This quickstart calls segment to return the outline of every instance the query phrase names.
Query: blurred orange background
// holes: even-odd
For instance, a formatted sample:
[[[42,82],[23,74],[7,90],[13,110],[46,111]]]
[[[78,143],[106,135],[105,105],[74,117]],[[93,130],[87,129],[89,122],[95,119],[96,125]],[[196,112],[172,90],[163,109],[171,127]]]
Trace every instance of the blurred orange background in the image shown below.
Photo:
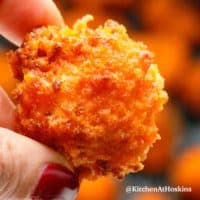
[[[155,55],[155,61],[159,66],[161,74],[164,76],[166,85],[170,100],[164,111],[158,116],[157,121],[160,133],[162,139],[156,143],[150,151],[146,161],[144,170],[136,174],[131,174],[124,180],[119,182],[109,177],[102,177],[95,181],[84,181],[81,185],[77,200],[179,200],[200,200],[200,95],[200,0],[141,0],[139,1],[133,0],[57,0],[55,2],[61,11],[67,24],[72,25],[79,18],[86,14],[90,14],[94,15],[95,21],[91,22],[91,27],[96,27],[109,18],[116,20],[123,24],[127,27],[129,35],[134,39],[146,43]],[[0,40],[0,84],[11,96],[11,92],[16,82],[13,77],[6,56],[6,52],[11,48],[16,48],[7,41],[1,37]],[[125,189],[127,185],[136,186],[147,186],[151,187],[168,185],[173,187],[180,186],[191,187],[193,192],[183,193],[134,193],[128,194]]]

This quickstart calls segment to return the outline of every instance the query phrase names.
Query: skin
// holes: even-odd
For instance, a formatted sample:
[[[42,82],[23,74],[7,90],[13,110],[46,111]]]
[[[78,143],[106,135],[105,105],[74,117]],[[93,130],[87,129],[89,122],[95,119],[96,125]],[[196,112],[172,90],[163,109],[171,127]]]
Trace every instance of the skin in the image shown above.
[[[64,25],[64,21],[60,13],[55,5],[52,0],[30,0],[26,1],[16,0],[0,0],[0,33],[13,43],[17,45],[19,45],[22,43],[24,36],[34,28],[37,27],[44,25],[57,25],[61,26]]]
[[[63,157],[56,152],[43,145],[12,131],[13,125],[15,106],[1,87],[0,88],[0,199],[10,199],[23,198],[21,199],[29,198],[32,192],[37,184],[41,171],[45,164],[50,163],[55,163],[63,165],[68,168],[70,167]],[[23,1],[23,5],[21,0],[0,0],[0,34],[15,44],[20,45],[25,35],[34,28],[42,25],[53,24],[62,26],[64,23],[59,11],[51,0],[35,0]]]

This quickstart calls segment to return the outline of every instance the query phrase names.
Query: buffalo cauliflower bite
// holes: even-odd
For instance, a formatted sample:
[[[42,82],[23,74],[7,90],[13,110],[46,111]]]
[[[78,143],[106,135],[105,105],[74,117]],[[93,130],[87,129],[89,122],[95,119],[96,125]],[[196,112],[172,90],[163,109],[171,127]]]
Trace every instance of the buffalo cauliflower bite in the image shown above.
[[[144,167],[142,162],[151,146],[159,137],[155,123],[155,116],[162,108],[167,99],[167,95],[163,88],[164,82],[158,71],[157,65],[153,64],[152,54],[143,43],[134,41],[127,35],[125,27],[111,20],[107,20],[104,25],[94,30],[86,26],[93,17],[88,15],[75,23],[73,28],[52,26],[39,28],[27,35],[22,46],[14,52],[10,52],[10,61],[16,78],[20,80],[14,92],[14,97],[17,103],[16,113],[16,131],[48,145],[62,153],[71,164],[79,177],[91,179],[101,175],[111,174],[116,177],[121,178],[129,172],[136,172]]]

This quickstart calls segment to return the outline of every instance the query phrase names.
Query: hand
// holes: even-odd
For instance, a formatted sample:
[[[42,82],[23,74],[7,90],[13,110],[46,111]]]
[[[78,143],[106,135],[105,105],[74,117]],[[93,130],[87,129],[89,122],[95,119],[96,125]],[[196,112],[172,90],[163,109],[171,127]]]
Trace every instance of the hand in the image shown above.
[[[37,142],[16,133],[12,131],[15,111],[14,113],[15,106],[0,86],[0,199],[38,199],[42,200],[61,199],[72,200],[77,192],[78,182],[77,177],[73,174],[69,165],[63,157],[56,152]],[[24,35],[35,27],[42,25],[51,24],[63,25],[63,20],[59,12],[54,4],[51,0],[30,0],[26,1],[16,0],[0,0],[0,33],[4,35],[9,40],[18,45],[22,42]]]
[[[30,32],[34,28],[44,25],[53,25],[51,24],[63,26],[64,25],[64,21],[60,13],[55,5],[52,0],[0,0],[0,34],[1,34],[16,45],[20,45],[21,44],[26,33]]]

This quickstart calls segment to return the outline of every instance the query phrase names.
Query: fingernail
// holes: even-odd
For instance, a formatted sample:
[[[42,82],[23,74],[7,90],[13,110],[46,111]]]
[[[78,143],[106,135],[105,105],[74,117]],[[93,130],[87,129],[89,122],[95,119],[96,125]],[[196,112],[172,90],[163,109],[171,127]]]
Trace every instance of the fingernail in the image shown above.
[[[56,164],[49,164],[44,167],[44,168],[38,183],[31,197],[34,200],[43,200],[62,199],[66,199],[73,200],[77,192],[79,185],[77,176],[72,172],[63,166]]]

